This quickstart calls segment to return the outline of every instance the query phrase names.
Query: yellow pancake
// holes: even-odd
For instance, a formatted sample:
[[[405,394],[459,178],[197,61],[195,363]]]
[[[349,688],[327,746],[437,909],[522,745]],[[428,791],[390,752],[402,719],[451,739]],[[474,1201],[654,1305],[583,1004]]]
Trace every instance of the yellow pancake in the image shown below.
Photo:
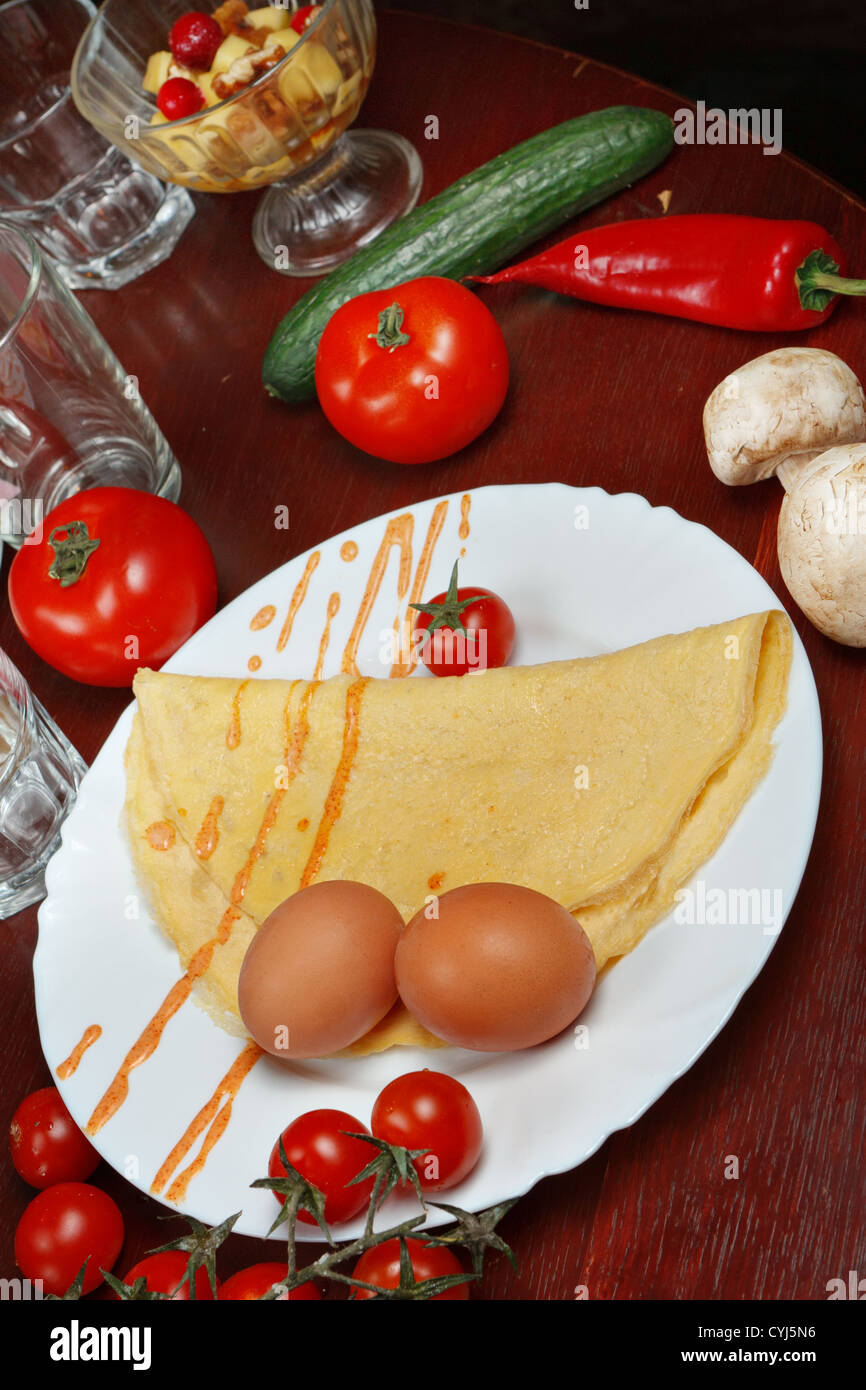
[[[353,879],[373,885],[393,900],[407,921],[436,892],[479,881],[513,881],[546,893],[575,913],[590,936],[598,966],[627,951],[673,906],[675,893],[716,849],[771,760],[773,731],[783,711],[791,651],[790,623],[778,611],[666,637],[607,655],[442,679],[234,680],[139,672],[133,687],[139,704],[127,752],[127,826],[136,872],[157,920],[176,945],[184,966],[207,941],[220,940],[199,983],[205,1003],[224,1024],[240,1029],[235,988],[243,955],[258,924],[289,894],[317,879]],[[437,1043],[399,1006],[350,1051],[377,1051],[399,1043]]]

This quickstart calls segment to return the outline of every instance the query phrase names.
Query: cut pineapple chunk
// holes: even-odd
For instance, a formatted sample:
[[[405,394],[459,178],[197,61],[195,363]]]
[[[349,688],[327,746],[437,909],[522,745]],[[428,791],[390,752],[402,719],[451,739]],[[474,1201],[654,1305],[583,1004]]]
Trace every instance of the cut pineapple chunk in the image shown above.
[[[244,56],[251,46],[247,39],[239,35],[229,35],[222,43],[217,51],[208,75],[212,78],[221,73],[227,71],[236,60]]]
[[[294,11],[282,6],[266,6],[257,9],[251,10],[245,15],[244,22],[256,28],[268,28],[275,31],[289,28],[292,15]]]
[[[343,80],[343,75],[338,65],[328,50],[323,45],[308,39],[304,45],[286,66],[279,78],[280,86],[284,98],[293,104],[303,106],[327,99],[337,91]]]
[[[163,84],[167,79],[169,67],[174,60],[171,51],[160,51],[152,54],[148,61],[142,85],[146,92],[156,95]]]
[[[201,90],[205,98],[205,104],[209,107],[218,104],[221,99],[213,90],[213,83],[215,74],[210,72],[202,73],[197,76],[197,84]]]

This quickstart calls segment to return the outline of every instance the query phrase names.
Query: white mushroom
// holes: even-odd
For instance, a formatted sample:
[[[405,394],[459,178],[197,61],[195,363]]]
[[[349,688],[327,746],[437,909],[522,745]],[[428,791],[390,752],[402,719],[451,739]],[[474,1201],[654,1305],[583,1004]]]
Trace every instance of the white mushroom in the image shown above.
[[[786,485],[803,465],[834,446],[866,441],[866,402],[861,384],[846,363],[834,354],[818,348],[785,347],[756,358],[729,375],[714,390],[707,401],[703,417],[705,439],[711,468],[720,480],[732,486],[761,481],[776,472]]]
[[[808,464],[794,481],[787,485],[778,523],[778,555],[782,575],[792,597],[810,621],[824,634],[847,646],[866,647],[866,442],[831,448]]]

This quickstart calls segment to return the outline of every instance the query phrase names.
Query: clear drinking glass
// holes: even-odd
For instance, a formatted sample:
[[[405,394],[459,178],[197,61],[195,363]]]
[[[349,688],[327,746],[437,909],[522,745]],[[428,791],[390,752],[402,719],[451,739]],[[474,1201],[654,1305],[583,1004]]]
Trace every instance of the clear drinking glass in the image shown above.
[[[194,213],[193,200],[179,188],[167,188],[159,179],[137,167],[117,148],[105,142],[77,111],[69,86],[71,64],[80,38],[96,11],[90,0],[8,0],[0,5],[0,52],[3,56],[0,90],[0,212],[27,227],[53,259],[66,283],[74,288],[92,287],[117,288],[168,257]]]
[[[6,919],[44,896],[44,869],[59,842],[62,823],[75,801],[77,790],[87,765],[41,705],[16,667],[0,648],[0,919]]]
[[[106,0],[81,41],[72,70],[72,90],[79,109],[98,131],[143,167],[165,179],[203,192],[227,193],[274,185],[258,205],[252,235],[257,250],[268,265],[286,275],[311,276],[330,270],[415,205],[424,172],[416,148],[398,134],[370,129],[344,133],[356,118],[372,77],[377,29],[371,0],[325,0],[310,27],[300,36],[290,29],[277,29],[272,38],[286,50],[283,57],[223,100],[213,91],[210,104],[193,116],[167,122],[141,84],[150,56],[167,50],[170,26],[191,7],[188,0]],[[297,5],[272,0],[273,7],[290,15]],[[213,11],[212,1],[199,7]]]
[[[180,492],[180,467],[140,396],[135,376],[127,375],[83,309],[47,263],[30,234],[0,218],[0,535],[16,547],[41,521],[42,516],[67,497],[86,487],[111,485],[137,488],[177,500]]]

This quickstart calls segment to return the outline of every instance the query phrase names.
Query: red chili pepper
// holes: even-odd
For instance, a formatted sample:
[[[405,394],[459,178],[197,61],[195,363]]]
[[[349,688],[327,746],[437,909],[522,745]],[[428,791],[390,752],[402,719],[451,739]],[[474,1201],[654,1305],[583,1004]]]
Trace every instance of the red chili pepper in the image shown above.
[[[583,231],[531,259],[490,276],[466,277],[481,283],[525,282],[594,303],[651,311],[726,327],[765,332],[785,332],[811,328],[824,321],[834,309],[839,294],[866,295],[866,280],[844,280],[844,253],[826,230],[811,222],[699,214],[633,220]]]

